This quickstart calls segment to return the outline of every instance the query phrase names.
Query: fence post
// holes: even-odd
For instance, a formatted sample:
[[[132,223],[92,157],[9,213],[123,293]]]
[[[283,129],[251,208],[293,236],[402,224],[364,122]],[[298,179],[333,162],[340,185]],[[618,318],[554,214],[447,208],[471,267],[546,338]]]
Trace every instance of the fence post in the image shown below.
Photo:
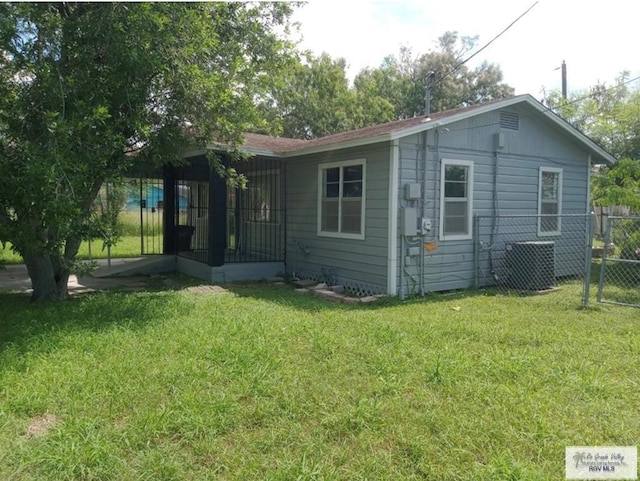
[[[604,284],[605,275],[606,271],[606,263],[608,252],[608,247],[610,243],[611,234],[612,218],[607,217],[604,242],[604,247],[601,264],[599,281],[597,299],[598,303],[602,301],[602,296]]]
[[[584,282],[583,305],[586,308],[589,304],[591,276],[592,260],[592,249],[595,223],[596,219],[595,214],[593,212],[587,216],[587,233],[585,258],[585,277]]]

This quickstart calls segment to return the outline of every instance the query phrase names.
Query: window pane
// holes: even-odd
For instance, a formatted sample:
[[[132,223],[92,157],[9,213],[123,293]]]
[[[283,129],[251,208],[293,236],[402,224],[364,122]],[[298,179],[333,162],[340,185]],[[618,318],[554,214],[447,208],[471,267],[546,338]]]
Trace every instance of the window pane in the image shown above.
[[[324,169],[325,174],[325,178],[324,179],[325,183],[328,182],[339,182],[340,170],[339,166],[334,168]]]
[[[361,234],[361,213],[362,201],[359,199],[345,199],[342,203],[342,216],[341,231],[344,233],[350,233]]]
[[[445,198],[466,198],[466,183],[449,182],[445,182]]]
[[[334,232],[338,232],[338,208],[339,204],[337,200],[324,200],[322,203],[322,211],[321,230],[324,231]]]
[[[548,217],[542,217],[540,221],[540,230],[543,232],[554,232],[558,231],[558,217],[554,216],[550,216]]]
[[[445,166],[445,181],[449,181],[466,182],[467,180],[467,172],[468,168],[464,166],[450,165]]]
[[[362,184],[361,180],[356,182],[345,182],[343,186],[343,197],[362,197]]]
[[[344,182],[354,181],[358,181],[362,180],[363,176],[363,165],[355,165],[353,166],[344,167],[344,171],[343,174],[344,178]]]
[[[540,230],[543,232],[554,232],[558,230],[558,217],[554,215],[559,214],[558,209],[558,203],[553,201],[551,202],[541,202],[541,214],[552,215],[554,216],[550,217],[542,217],[540,223]]]
[[[335,198],[339,197],[339,183],[328,183],[330,184],[326,184],[325,193],[325,197],[330,198]]]
[[[558,206],[557,202],[542,202],[541,206],[541,210],[542,210],[541,214],[558,214]]]
[[[467,198],[467,182],[468,168],[463,166],[447,165],[445,169],[445,183],[444,187],[445,189],[444,196],[448,198]]]
[[[559,174],[551,172],[542,172],[542,199],[549,200],[558,200],[558,188]]]
[[[468,234],[468,214],[467,210],[468,204],[467,202],[445,202],[444,209],[444,217],[443,230],[445,235],[459,234],[464,235]]]

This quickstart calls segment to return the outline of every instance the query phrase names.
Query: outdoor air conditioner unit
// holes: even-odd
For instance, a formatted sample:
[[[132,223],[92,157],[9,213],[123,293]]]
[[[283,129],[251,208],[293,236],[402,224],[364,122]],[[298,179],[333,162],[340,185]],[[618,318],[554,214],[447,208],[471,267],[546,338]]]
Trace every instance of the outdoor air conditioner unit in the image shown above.
[[[507,281],[509,287],[520,290],[525,290],[536,291],[548,289],[555,286],[555,243],[552,241],[528,241],[524,242],[517,242],[506,245],[506,260],[509,274]]]

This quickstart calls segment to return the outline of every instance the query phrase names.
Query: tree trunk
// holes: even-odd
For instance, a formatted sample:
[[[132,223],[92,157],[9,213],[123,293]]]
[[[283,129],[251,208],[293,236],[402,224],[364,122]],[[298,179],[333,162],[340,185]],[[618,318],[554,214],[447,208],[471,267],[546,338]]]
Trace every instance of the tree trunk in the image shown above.
[[[50,254],[31,252],[23,255],[26,267],[31,280],[33,289],[32,300],[56,300],[65,299],[68,295],[68,283],[69,273],[67,269],[55,269],[52,259]]]

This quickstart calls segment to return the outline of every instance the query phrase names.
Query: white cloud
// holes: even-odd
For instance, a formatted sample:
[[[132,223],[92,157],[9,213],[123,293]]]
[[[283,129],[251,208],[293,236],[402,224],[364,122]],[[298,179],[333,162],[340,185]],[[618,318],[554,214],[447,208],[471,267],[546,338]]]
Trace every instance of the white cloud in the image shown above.
[[[602,81],[611,84],[622,70],[629,70],[634,77],[640,75],[640,69],[635,52],[637,42],[637,20],[640,16],[640,2],[625,0],[582,0],[541,0],[532,10],[473,60],[477,62],[485,60],[500,64],[507,82],[516,88],[516,93],[530,93],[539,98],[543,85],[547,90],[560,88],[560,71],[556,70],[564,59],[567,64],[569,90],[581,90]],[[462,35],[479,35],[478,47],[483,46],[533,4],[533,0],[468,0],[432,1],[423,0],[387,1],[313,0],[295,12],[294,19],[301,23],[302,47],[317,53],[326,51],[333,57],[345,57],[351,78],[364,67],[377,67],[386,55],[398,52],[401,45],[407,45],[416,53],[423,53],[433,48],[438,37],[446,31],[455,29]]]

